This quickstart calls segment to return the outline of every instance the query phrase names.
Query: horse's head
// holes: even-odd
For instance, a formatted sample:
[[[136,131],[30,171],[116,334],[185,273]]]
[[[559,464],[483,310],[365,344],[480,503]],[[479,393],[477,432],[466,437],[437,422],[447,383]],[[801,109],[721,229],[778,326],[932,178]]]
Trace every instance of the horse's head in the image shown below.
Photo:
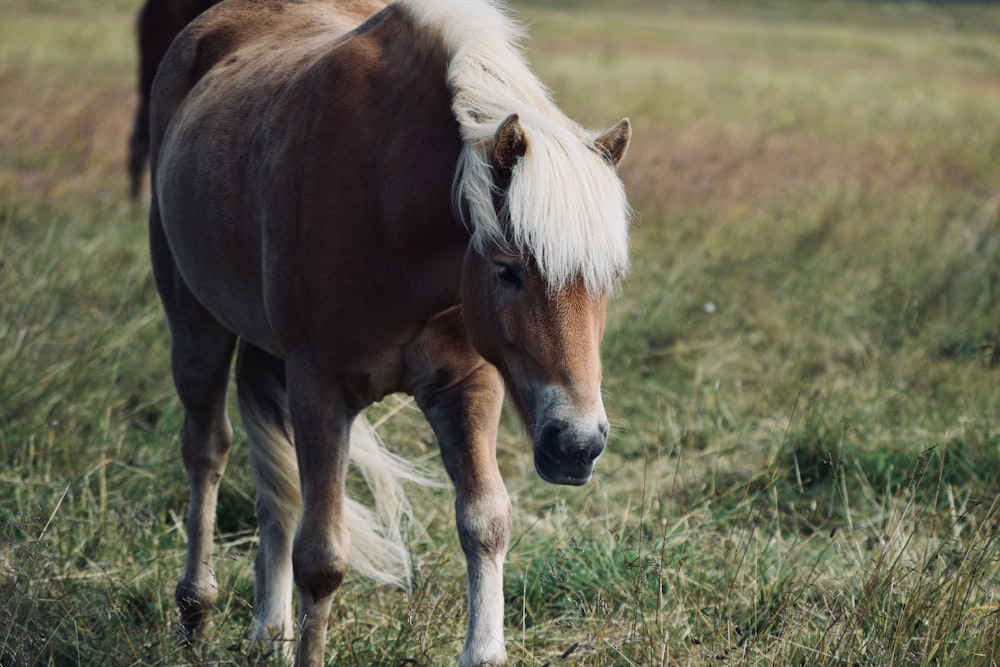
[[[463,310],[471,338],[481,355],[500,369],[510,395],[533,439],[535,467],[541,477],[551,483],[581,485],[591,479],[594,463],[604,450],[610,429],[601,394],[601,364],[599,348],[604,328],[608,290],[616,276],[610,275],[596,281],[580,271],[560,277],[556,283],[540,266],[538,251],[512,240],[505,243],[472,244],[466,254],[462,292]],[[502,223],[508,215],[507,192],[516,164],[532,147],[514,115],[497,130],[492,156],[494,203]],[[590,148],[604,164],[608,177],[618,180],[613,171],[627,148],[630,132],[627,120],[597,139]]]

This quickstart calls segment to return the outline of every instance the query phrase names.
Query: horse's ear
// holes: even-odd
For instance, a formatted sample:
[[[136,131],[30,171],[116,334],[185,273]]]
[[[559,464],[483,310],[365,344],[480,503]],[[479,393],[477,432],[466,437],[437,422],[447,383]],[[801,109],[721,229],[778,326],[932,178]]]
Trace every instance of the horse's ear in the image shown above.
[[[608,161],[611,165],[616,167],[626,154],[631,138],[631,125],[628,118],[624,118],[615,126],[596,139],[594,143],[595,147]]]
[[[525,153],[527,148],[527,141],[523,129],[520,124],[518,116],[516,113],[507,117],[500,125],[496,133],[492,156],[493,167],[504,170],[510,170]]]

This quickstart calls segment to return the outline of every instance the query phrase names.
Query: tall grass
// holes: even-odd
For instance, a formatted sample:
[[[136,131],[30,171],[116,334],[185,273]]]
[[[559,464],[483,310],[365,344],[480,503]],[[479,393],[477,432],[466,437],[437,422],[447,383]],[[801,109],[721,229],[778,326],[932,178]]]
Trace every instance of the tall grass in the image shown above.
[[[994,665],[1000,663],[1000,484],[1000,85],[1000,11],[986,4],[586,1],[521,5],[531,24],[530,58],[569,114],[594,127],[630,115],[637,135],[622,171],[636,211],[633,269],[611,306],[604,349],[606,402],[616,429],[595,481],[579,490],[544,485],[534,474],[529,446],[512,416],[504,418],[498,457],[516,508],[506,580],[508,647],[513,665]],[[14,2],[0,8],[0,428],[0,665],[259,664],[268,661],[246,637],[252,623],[253,495],[241,430],[221,497],[216,568],[223,594],[212,618],[214,636],[190,653],[175,642],[173,588],[183,560],[186,489],[176,435],[181,415],[169,381],[166,332],[146,263],[144,205],[125,201],[124,148],[134,101],[133,4],[115,0]],[[349,578],[334,609],[331,665],[453,664],[464,634],[463,565],[448,491],[425,490],[412,499],[425,523],[412,531],[415,585],[407,592]],[[411,457],[434,457],[433,435],[410,402],[394,399],[376,409],[385,438]]]

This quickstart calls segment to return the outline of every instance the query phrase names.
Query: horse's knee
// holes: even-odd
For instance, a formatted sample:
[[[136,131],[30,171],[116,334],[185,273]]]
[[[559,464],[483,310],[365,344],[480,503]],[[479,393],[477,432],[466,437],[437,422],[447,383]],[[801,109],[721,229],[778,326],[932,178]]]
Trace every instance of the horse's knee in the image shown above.
[[[197,633],[201,630],[210,609],[218,599],[218,588],[213,581],[206,584],[182,579],[177,585],[175,592],[175,600],[178,608],[183,639],[188,642],[192,641]]]
[[[501,491],[478,496],[475,501],[458,503],[457,512],[457,527],[461,544],[465,553],[487,556],[500,556],[505,555],[512,529],[511,504],[508,494],[501,487]]]
[[[192,484],[202,490],[219,484],[227,466],[232,440],[231,428],[227,422],[211,435],[202,434],[194,435],[186,430],[182,432],[181,445],[182,458]],[[212,520],[209,516],[205,520]]]
[[[346,533],[338,539],[334,539],[327,531],[307,529],[303,527],[299,531],[294,543],[292,556],[294,580],[300,591],[315,600],[322,600],[328,598],[339,588],[348,567],[350,543]]]

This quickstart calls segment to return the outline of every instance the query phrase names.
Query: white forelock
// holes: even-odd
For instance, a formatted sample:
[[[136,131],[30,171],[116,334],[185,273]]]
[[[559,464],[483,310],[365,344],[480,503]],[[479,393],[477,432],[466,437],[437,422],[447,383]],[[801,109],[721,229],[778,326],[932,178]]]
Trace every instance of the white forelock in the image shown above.
[[[459,123],[465,145],[455,176],[454,194],[459,212],[467,204],[474,246],[481,251],[490,245],[513,246],[531,255],[548,284],[556,289],[581,276],[590,291],[603,292],[628,266],[628,207],[623,186],[611,165],[591,146],[596,135],[586,131],[559,110],[547,91],[530,70],[518,44],[524,33],[496,0],[397,0],[396,4],[406,9],[417,22],[438,31],[449,53],[448,82],[452,92],[452,109]],[[527,141],[527,153],[514,165],[503,211],[498,215],[494,205],[494,183],[490,158],[495,134],[502,120],[517,112]]]

